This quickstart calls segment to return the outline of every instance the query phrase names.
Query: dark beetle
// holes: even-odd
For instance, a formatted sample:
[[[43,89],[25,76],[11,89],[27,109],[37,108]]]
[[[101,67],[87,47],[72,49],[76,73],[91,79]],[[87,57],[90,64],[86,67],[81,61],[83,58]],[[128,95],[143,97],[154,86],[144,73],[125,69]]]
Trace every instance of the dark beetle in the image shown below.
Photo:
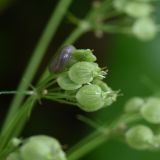
[[[76,48],[72,45],[67,45],[65,46],[59,50],[59,51],[53,58],[49,66],[49,71],[53,73],[55,73],[63,71],[68,63],[72,55],[72,54]]]

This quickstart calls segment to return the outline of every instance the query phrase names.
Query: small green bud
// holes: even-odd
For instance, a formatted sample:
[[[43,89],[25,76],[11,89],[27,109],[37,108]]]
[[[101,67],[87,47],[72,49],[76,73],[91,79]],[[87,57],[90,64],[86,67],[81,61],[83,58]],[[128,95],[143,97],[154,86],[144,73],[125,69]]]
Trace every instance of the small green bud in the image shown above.
[[[113,5],[117,11],[123,11],[126,4],[128,0],[114,0],[113,3]]]
[[[103,95],[104,101],[104,106],[102,107],[105,107],[110,106],[115,100],[116,102],[117,97],[117,93],[112,90],[106,83],[99,79],[94,79],[92,83],[99,86],[102,90],[103,92],[102,97]]]
[[[137,20],[136,20],[132,28],[132,33],[139,39],[145,41],[151,40],[156,36],[157,32],[157,30],[155,22],[150,18],[141,18]]]
[[[93,62],[97,60],[96,56],[94,55],[90,49],[76,49],[73,54],[72,58],[76,59],[78,61],[82,61]]]
[[[94,79],[92,83],[98,85],[102,90],[102,91],[106,92],[113,91],[111,89],[106,83],[99,79]]]
[[[153,11],[153,6],[148,3],[143,2],[145,3],[140,2],[132,1],[130,2],[128,2],[125,7],[124,9],[125,13],[129,15],[130,16],[137,18],[149,16]]]
[[[71,80],[70,79],[68,75],[68,72],[66,72],[61,74],[60,74],[57,79],[57,82],[60,87],[61,88],[65,90],[75,90],[81,87],[81,84],[77,84]]]
[[[104,102],[104,107],[110,106],[112,103],[116,101],[117,97],[117,92],[111,91],[112,92],[108,92],[105,97],[104,101],[105,103]]]
[[[66,158],[64,152],[63,152],[59,143],[56,139],[46,136],[40,135],[38,136],[32,136],[32,137],[27,139],[25,143],[23,144],[19,150],[22,160],[56,160],[66,160]]]
[[[144,119],[149,122],[155,124],[159,124],[160,122],[160,99],[158,98],[153,97],[148,99],[147,100],[146,102],[141,109],[141,113]]]
[[[90,62],[86,62],[82,61],[84,62],[79,62],[73,65],[69,70],[69,78],[74,82],[78,84],[83,84],[91,82],[93,79],[95,77],[99,75],[100,69],[97,65],[98,64]]]
[[[144,100],[142,98],[138,97],[134,97],[130,99],[129,99],[125,105],[125,112],[129,113],[138,112],[140,111],[140,109],[144,103]]]
[[[7,156],[6,160],[22,160],[18,152],[12,152],[14,153],[10,153],[8,157]]]
[[[79,90],[76,95],[76,98],[80,105],[80,108],[85,111],[90,112],[95,111],[103,107],[104,103],[104,101],[102,93],[103,93],[100,87],[96,85],[90,84],[88,85],[86,85],[79,89]]]
[[[149,148],[153,141],[154,135],[151,129],[148,127],[144,125],[139,125],[135,126],[131,128],[127,131],[125,135],[127,143],[129,143],[127,144],[133,148],[142,150],[147,149]]]

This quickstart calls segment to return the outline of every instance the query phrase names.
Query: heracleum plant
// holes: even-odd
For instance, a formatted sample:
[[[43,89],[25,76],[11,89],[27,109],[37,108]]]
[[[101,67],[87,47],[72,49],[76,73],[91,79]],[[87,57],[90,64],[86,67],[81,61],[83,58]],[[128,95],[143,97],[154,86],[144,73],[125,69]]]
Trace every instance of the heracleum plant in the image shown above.
[[[69,6],[72,4],[72,0],[60,0],[52,14],[44,31],[36,46],[32,56],[17,91],[2,91],[0,94],[16,94],[11,105],[0,133],[0,160],[75,160],[80,158],[107,140],[114,137],[118,137],[131,147],[138,150],[160,150],[160,134],[157,130],[160,123],[160,98],[152,96],[144,98],[138,97],[134,97],[128,100],[124,106],[124,111],[121,116],[109,124],[102,126],[74,146],[65,154],[60,143],[56,138],[45,135],[37,135],[29,137],[25,139],[21,139],[21,133],[25,125],[29,118],[35,103],[43,99],[55,101],[72,105],[86,112],[92,112],[109,107],[116,101],[121,93],[117,90],[113,90],[104,80],[107,76],[107,70],[105,65],[102,69],[97,62],[97,57],[93,54],[93,50],[88,48],[78,48],[72,44],[83,34],[92,31],[98,36],[104,33],[123,34],[127,34],[136,38],[142,41],[148,41],[153,39],[159,31],[159,26],[154,19],[155,6],[157,2],[156,0],[105,0],[93,2],[90,9],[83,20],[71,15],[71,20],[77,25],[70,35],[65,40],[46,67],[45,71],[40,77],[36,85],[28,89],[42,60],[47,48],[55,34],[59,26],[62,19],[68,11]]]

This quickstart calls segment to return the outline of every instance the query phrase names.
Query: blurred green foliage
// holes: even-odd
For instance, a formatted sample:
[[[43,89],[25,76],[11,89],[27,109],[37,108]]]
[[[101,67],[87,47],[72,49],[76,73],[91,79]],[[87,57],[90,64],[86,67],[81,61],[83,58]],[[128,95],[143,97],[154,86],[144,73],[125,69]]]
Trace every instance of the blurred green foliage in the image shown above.
[[[107,81],[109,85],[116,89],[120,89],[123,94],[124,95],[119,97],[117,102],[109,108],[105,110],[95,113],[92,117],[98,116],[94,119],[100,119],[104,122],[108,120],[112,120],[114,116],[116,118],[123,110],[123,106],[125,102],[129,98],[133,96],[140,96],[144,97],[153,95],[160,90],[160,86],[159,84],[160,80],[160,76],[159,71],[160,65],[159,61],[160,59],[160,55],[159,53],[160,47],[158,44],[160,39],[158,38],[151,42],[143,43],[134,39],[130,37],[118,36],[113,36],[111,41],[111,45],[109,51],[110,57],[107,65],[109,69],[109,73]],[[107,160],[105,159],[116,160],[120,159],[127,160],[159,160],[160,152],[137,151],[128,147],[127,145],[121,142],[118,142],[114,140],[110,140],[109,143],[106,143],[87,156],[86,159],[95,159]]]

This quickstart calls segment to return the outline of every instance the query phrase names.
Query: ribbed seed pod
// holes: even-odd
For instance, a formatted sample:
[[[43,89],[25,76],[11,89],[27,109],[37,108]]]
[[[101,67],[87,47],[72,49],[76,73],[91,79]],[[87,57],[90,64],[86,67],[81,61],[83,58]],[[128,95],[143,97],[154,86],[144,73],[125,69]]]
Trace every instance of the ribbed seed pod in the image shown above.
[[[67,72],[60,74],[57,79],[57,82],[60,87],[61,88],[65,90],[75,90],[81,87],[82,85],[81,84],[77,84],[71,80],[70,79],[68,75],[68,72]]]
[[[127,144],[133,148],[142,150],[150,148],[150,147],[153,142],[154,135],[151,129],[148,127],[144,125],[136,125],[138,126],[134,126],[127,131],[125,135],[127,143],[129,143]]]
[[[79,62],[73,65],[69,70],[69,78],[73,81],[78,84],[83,84],[91,82],[93,79],[95,77],[99,75],[100,69],[97,65],[98,64],[90,62],[86,62],[82,61],[84,62]]]
[[[148,98],[141,109],[141,113],[144,119],[149,122],[155,124],[160,124],[160,98],[152,97],[150,98]]]
[[[63,152],[59,143],[56,139],[47,136],[41,135],[37,136],[32,136],[32,137],[27,139],[25,143],[20,147],[19,152],[22,159],[23,160],[66,160],[66,158],[64,152]]]
[[[104,103],[103,95],[102,97],[103,92],[100,87],[96,85],[90,84],[91,85],[86,85],[79,89],[79,90],[76,95],[76,98],[80,105],[80,108],[85,111],[90,112],[95,111],[103,107]]]

